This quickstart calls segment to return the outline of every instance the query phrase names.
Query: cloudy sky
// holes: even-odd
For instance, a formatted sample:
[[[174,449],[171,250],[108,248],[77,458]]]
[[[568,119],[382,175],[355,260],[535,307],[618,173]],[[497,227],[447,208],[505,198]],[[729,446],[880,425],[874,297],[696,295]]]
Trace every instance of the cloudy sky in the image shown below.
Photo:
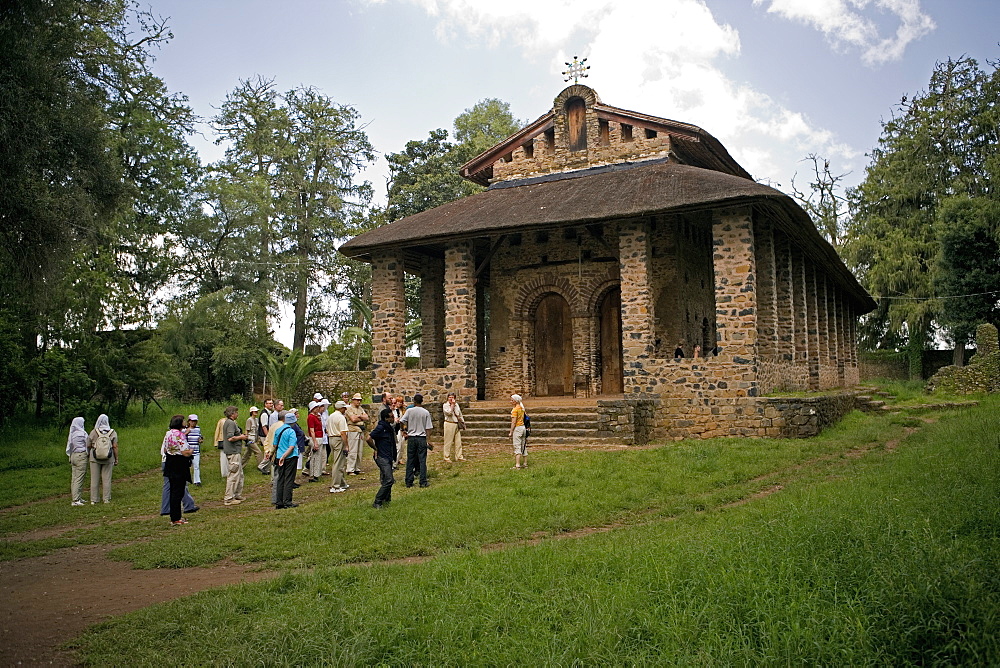
[[[172,90],[187,94],[196,112],[207,120],[238,81],[258,74],[274,80],[283,91],[303,84],[316,86],[336,101],[356,107],[378,152],[391,153],[438,127],[450,128],[454,117],[483,98],[496,97],[509,102],[516,117],[531,121],[547,111],[564,84],[561,72],[574,55],[589,58],[590,76],[586,81],[608,104],[699,125],[721,140],[754,177],[788,191],[793,173],[803,185],[809,167],[801,161],[809,152],[828,157],[837,173],[852,171],[847,181],[856,184],[880,132],[880,120],[889,116],[901,97],[925,88],[934,62],[967,54],[982,62],[1000,58],[1000,0],[503,0],[152,0],[151,11],[166,18],[176,38],[159,52],[154,68]],[[386,169],[381,159],[366,174],[383,198]],[[206,162],[220,157],[222,149],[197,136],[193,140]]]
[[[607,104],[698,125],[721,140],[737,160],[757,179],[790,193],[792,175],[804,190],[810,166],[802,161],[811,152],[830,159],[834,173],[848,173],[847,186],[862,179],[867,153],[878,141],[881,120],[888,117],[903,96],[925,89],[935,62],[968,54],[981,62],[1000,59],[1000,0],[142,0],[169,23],[175,38],[160,51],[153,67],[172,91],[185,93],[201,118],[204,136],[191,138],[206,163],[222,156],[222,149],[210,141],[208,121],[237,81],[258,75],[274,79],[281,91],[308,84],[358,111],[374,146],[382,154],[400,151],[408,140],[425,138],[432,128],[450,128],[455,117],[481,99],[495,97],[509,102],[515,117],[527,121],[546,113],[565,84],[560,73],[575,54],[589,59],[589,84]],[[384,202],[387,168],[380,158],[365,174]],[[292,336],[286,321],[275,334],[288,344]]]

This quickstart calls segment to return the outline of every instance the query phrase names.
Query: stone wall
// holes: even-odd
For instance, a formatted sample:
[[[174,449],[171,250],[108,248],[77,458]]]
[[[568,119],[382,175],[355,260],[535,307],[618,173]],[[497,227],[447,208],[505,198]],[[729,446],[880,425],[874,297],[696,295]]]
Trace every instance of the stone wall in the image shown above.
[[[656,430],[656,413],[659,402],[654,400],[599,400],[597,409],[598,421],[598,436],[611,439],[619,439],[626,443],[634,445],[643,445],[647,443],[654,437]]]
[[[940,389],[960,394],[1000,391],[1000,347],[998,347],[998,330],[993,324],[983,324],[978,327],[976,333],[977,352],[971,359],[968,365],[963,367],[947,366],[942,368],[929,380],[927,385],[930,390]]]
[[[554,101],[555,118],[551,128],[543,129],[535,136],[528,138],[509,154],[493,165],[493,181],[502,181],[595,166],[668,156],[671,148],[667,133],[647,132],[644,128],[614,120],[600,119],[593,106],[599,102],[593,90],[585,86],[577,85],[566,88]],[[586,146],[578,150],[572,150],[569,138],[569,118],[565,106],[575,98],[583,100],[585,107]]]
[[[486,398],[501,398],[517,393],[529,396],[534,394],[534,311],[541,299],[549,294],[557,294],[567,301],[571,315],[574,375],[584,380],[579,392],[584,396],[599,393],[599,369],[595,368],[598,358],[599,335],[598,310],[601,300],[609,290],[618,287],[618,261],[609,248],[617,243],[617,230],[612,226],[596,228],[585,228],[507,236],[491,260],[489,366],[486,376]]]
[[[342,392],[347,391],[352,395],[360,392],[367,402],[373,394],[372,383],[372,373],[368,371],[327,371],[314,373],[308,377],[296,391],[292,399],[295,406],[303,406],[308,404],[315,392],[320,392],[332,402],[339,400]]]

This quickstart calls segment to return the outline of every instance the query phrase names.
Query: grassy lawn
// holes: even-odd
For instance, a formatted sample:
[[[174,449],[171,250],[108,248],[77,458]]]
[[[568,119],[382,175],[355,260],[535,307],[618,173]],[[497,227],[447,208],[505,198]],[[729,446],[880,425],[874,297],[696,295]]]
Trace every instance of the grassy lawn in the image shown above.
[[[536,451],[528,471],[511,472],[506,456],[436,471],[430,489],[398,489],[391,506],[378,512],[370,508],[371,493],[329,496],[282,514],[266,510],[265,480],[255,480],[254,500],[238,513],[209,509],[178,530],[151,513],[158,504],[160,479],[152,475],[124,480],[121,503],[116,488],[115,511],[70,508],[65,498],[29,505],[40,519],[19,521],[24,528],[73,527],[69,533],[24,544],[58,540],[120,544],[113,555],[143,568],[206,564],[225,558],[289,570],[274,580],[211,591],[109,620],[73,642],[86,664],[182,665],[638,664],[994,664],[1000,661],[1000,502],[1000,398],[988,398],[978,408],[928,414],[933,424],[903,416],[853,414],[817,438],[802,440],[711,440],[612,452]],[[381,564],[380,560],[423,555],[435,557],[404,564]],[[77,509],[102,514],[69,520]],[[129,508],[147,515],[129,518]]]

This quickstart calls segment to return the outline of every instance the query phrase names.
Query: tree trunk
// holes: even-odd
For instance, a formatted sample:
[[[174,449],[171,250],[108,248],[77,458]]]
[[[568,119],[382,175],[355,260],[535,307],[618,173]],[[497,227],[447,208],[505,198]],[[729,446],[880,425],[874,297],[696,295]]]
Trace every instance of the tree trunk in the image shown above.
[[[965,348],[964,344],[956,344],[953,353],[953,357],[952,364],[955,366],[960,367],[964,366]]]

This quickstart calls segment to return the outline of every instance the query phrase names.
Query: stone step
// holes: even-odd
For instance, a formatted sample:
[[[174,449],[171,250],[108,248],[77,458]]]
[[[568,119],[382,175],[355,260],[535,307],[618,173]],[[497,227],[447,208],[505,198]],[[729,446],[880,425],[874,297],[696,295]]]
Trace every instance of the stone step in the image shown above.
[[[559,416],[552,416],[536,417],[531,414],[531,427],[542,427],[540,426],[563,428],[591,425],[597,426],[598,420],[596,415],[589,415],[585,418],[575,419],[566,419]],[[480,417],[474,418],[469,415],[465,415],[465,423],[469,429],[476,429],[504,427],[510,427],[510,417],[499,418],[495,417]]]
[[[626,445],[623,439],[608,437],[537,437],[533,434],[528,440],[529,447],[540,447],[553,445],[566,446],[596,447]],[[511,440],[507,438],[487,438],[467,439],[463,436],[463,447],[470,446],[501,446],[511,447]]]
[[[543,414],[528,412],[533,424],[561,422],[584,423],[596,423],[598,419],[598,413],[562,414]],[[468,425],[479,424],[491,424],[510,423],[510,414],[499,415],[495,414],[487,414],[477,415],[463,412],[463,417]]]
[[[536,436],[545,438],[554,437],[584,437],[597,436],[597,430],[596,426],[588,429],[570,428],[552,429],[547,427],[541,428],[532,426],[532,437]],[[510,427],[502,430],[476,430],[468,429],[463,432],[463,439],[478,437],[495,437],[506,436]]]

